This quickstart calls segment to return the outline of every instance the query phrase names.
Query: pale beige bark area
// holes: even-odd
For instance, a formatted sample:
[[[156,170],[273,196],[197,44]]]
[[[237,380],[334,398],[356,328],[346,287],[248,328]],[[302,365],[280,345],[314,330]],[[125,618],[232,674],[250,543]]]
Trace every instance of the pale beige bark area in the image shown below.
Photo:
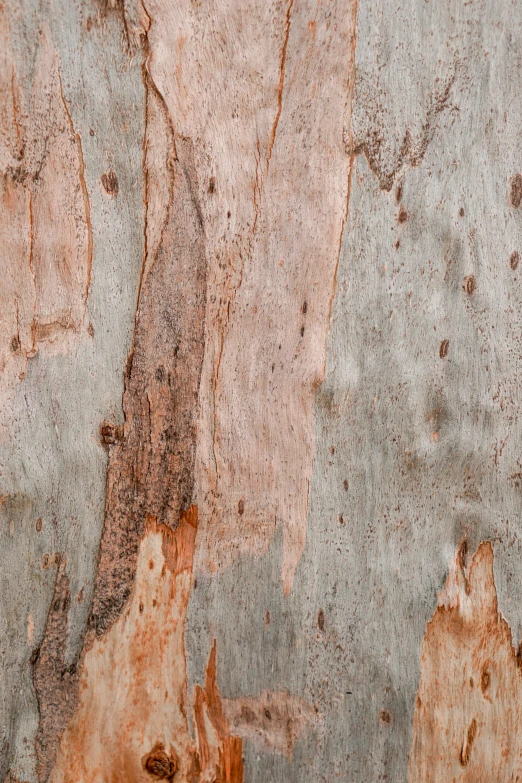
[[[353,67],[355,3],[278,2],[250,3],[239,9],[236,2],[199,3],[145,2],[148,74],[164,101],[175,138],[188,138],[193,143],[197,193],[204,225],[208,271],[205,356],[201,384],[201,409],[196,462],[196,494],[202,524],[195,567],[212,572],[228,567],[242,551],[258,555],[265,551],[279,523],[283,527],[282,581],[288,593],[305,541],[309,490],[314,448],[313,394],[324,374],[326,333],[347,206],[350,165],[343,130],[349,126]]]
[[[89,202],[84,179],[81,140],[75,132],[62,94],[59,59],[47,29],[41,32],[32,95],[23,95],[11,54],[7,18],[2,4],[0,8],[0,98],[3,103],[0,138],[0,179],[2,210],[0,246],[3,251],[0,258],[2,282],[0,293],[0,366],[3,374],[1,415],[4,428],[10,417],[10,403],[14,387],[23,379],[27,360],[42,350],[47,354],[71,350],[84,323],[92,260]]]
[[[469,563],[465,564],[465,549],[459,551],[434,615],[428,626],[421,652],[421,679],[416,703],[408,778],[410,782],[440,783],[459,780],[463,783],[486,783],[493,780],[514,783],[522,778],[522,678],[521,663],[513,644],[510,628],[499,612],[493,570],[493,549],[489,543],[483,543]]]

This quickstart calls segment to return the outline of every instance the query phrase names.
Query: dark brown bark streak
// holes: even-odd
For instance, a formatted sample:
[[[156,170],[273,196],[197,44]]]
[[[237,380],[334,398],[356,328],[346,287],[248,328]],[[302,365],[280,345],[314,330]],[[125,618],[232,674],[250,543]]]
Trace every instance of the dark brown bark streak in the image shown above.
[[[110,447],[104,532],[102,537],[91,621],[97,635],[104,633],[119,616],[132,588],[138,549],[148,514],[172,528],[177,526],[180,512],[189,508],[193,498],[193,473],[200,374],[204,355],[204,324],[206,293],[206,268],[204,236],[197,190],[191,140],[176,138],[165,103],[144,66],[146,93],[146,148],[161,139],[165,142],[163,162],[169,173],[169,199],[166,205],[158,204],[150,169],[154,164],[145,151],[144,172],[146,186],[145,254],[132,349],[126,373],[123,406],[125,421],[122,440]],[[160,223],[161,231],[157,248],[150,247],[151,222]]]

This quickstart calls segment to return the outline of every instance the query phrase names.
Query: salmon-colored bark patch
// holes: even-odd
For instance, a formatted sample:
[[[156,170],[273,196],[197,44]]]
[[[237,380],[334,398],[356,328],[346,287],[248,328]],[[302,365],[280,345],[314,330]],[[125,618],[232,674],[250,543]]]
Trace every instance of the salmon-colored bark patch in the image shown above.
[[[445,589],[439,597],[439,604],[428,626],[421,650],[420,684],[415,708],[412,747],[409,763],[408,783],[514,783],[522,779],[522,674],[509,626],[499,613],[493,568],[493,550],[490,543],[482,543],[467,568],[464,562],[464,549],[459,550]]]

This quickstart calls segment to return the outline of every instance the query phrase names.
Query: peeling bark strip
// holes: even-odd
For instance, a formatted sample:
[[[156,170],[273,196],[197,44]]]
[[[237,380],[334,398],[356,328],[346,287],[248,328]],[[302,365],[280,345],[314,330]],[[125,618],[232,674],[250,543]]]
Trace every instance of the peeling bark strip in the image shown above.
[[[0,366],[2,393],[8,396],[24,374],[27,358],[44,348],[53,352],[70,348],[72,336],[80,331],[84,321],[90,278],[92,256],[89,202],[83,174],[83,160],[80,138],[75,132],[62,93],[58,58],[46,32],[41,36],[31,97],[27,100],[20,90],[10,49],[8,28],[4,8],[0,4],[0,101],[2,108],[0,124],[0,270],[2,281],[0,292]]]
[[[205,353],[201,389],[201,417],[198,440],[196,482],[202,529],[197,558],[199,568],[212,571],[228,567],[243,550],[256,555],[265,550],[279,522],[284,526],[283,582],[287,593],[304,546],[310,477],[314,450],[314,391],[324,375],[326,333],[346,208],[350,163],[343,144],[343,129],[350,121],[355,3],[251,1],[241,6],[218,2],[147,0],[139,10],[127,3],[128,26],[134,29],[137,19],[146,18],[148,69],[176,138],[193,144],[196,177],[192,181],[201,209],[209,267]]]
[[[458,554],[445,589],[439,598],[439,605],[427,629],[421,652],[421,678],[415,712],[408,780],[412,783],[446,783],[453,780],[462,783],[511,783],[522,779],[522,739],[520,733],[522,717],[522,674],[508,623],[499,615],[493,569],[493,549],[489,543],[482,543],[478,549],[468,569],[464,569],[462,549]]]
[[[100,780],[148,783],[155,779],[174,779],[176,783],[219,780],[223,783],[243,783],[241,740],[230,735],[216,683],[216,647],[211,652],[205,689],[197,689],[194,708],[198,744],[191,738],[187,717],[190,706],[187,691],[185,640],[185,622],[192,581],[192,568],[197,522],[197,508],[191,507],[182,517],[175,532],[150,517],[140,547],[132,596],[120,618],[101,639],[96,639],[85,656],[80,687],[79,706],[61,741],[57,763],[51,777],[52,783],[93,783]]]
[[[89,288],[92,258],[92,246],[88,196],[83,173],[83,159],[80,138],[75,132],[62,92],[58,57],[45,31],[41,36],[31,97],[24,96],[19,86],[9,43],[9,32],[4,7],[0,4],[0,103],[2,107],[0,123],[0,273],[2,280],[0,291],[0,379],[4,403],[0,408],[5,416],[9,411],[9,399],[14,387],[24,376],[27,360],[43,349],[52,353],[69,349],[83,325]]]
[[[123,404],[125,419],[122,439],[110,446],[105,519],[91,621],[99,636],[118,618],[130,593],[136,567],[137,555],[147,516],[152,515],[168,527],[176,527],[180,512],[189,508],[193,498],[195,448],[199,385],[203,354],[206,272],[204,240],[193,160],[193,149],[190,140],[175,138],[163,100],[147,74],[147,121],[144,165],[146,177],[146,247],[132,352],[128,366]]]

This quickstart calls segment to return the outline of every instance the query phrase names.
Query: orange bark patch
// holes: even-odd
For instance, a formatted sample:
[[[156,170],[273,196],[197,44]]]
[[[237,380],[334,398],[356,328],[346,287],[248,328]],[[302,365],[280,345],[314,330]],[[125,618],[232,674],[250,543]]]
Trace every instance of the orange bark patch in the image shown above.
[[[216,683],[216,650],[214,645],[210,658],[205,689],[197,689],[194,706],[198,745],[190,734],[187,717],[190,705],[187,695],[186,656],[184,639],[186,614],[192,581],[192,567],[198,511],[194,508],[183,515],[175,533],[150,517],[139,550],[136,577],[131,597],[122,614],[102,638],[95,639],[84,657],[78,709],[62,738],[56,766],[51,776],[52,783],[96,783],[100,780],[145,783],[154,778],[189,782],[219,780],[225,783],[242,783],[241,740],[231,736],[221,708],[221,702]],[[207,770],[215,767],[223,777],[213,778]]]
[[[214,642],[207,667],[205,688],[196,685],[194,700],[194,713],[202,772],[202,779],[221,781],[225,783],[243,783],[242,742],[240,738],[231,735],[228,721],[223,711],[222,701],[218,690],[216,677],[217,673],[216,643]]]
[[[489,543],[482,543],[467,569],[463,566],[464,550],[459,550],[445,589],[439,597],[439,604],[428,626],[421,650],[421,676],[415,711],[408,780],[412,783],[492,783],[512,783],[522,779],[522,674],[518,664],[509,626],[499,613],[493,570],[493,549]]]

